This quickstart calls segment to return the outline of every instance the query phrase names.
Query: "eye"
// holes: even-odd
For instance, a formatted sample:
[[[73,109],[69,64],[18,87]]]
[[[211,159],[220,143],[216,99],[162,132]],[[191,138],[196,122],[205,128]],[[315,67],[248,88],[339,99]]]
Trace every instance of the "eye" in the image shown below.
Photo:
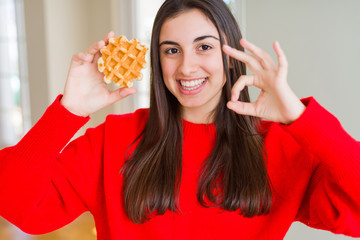
[[[199,49],[201,51],[206,51],[212,49],[212,47],[208,45],[204,44],[200,46]]]
[[[180,52],[179,51],[177,48],[168,48],[170,49],[166,49],[165,52],[167,54],[172,55]]]

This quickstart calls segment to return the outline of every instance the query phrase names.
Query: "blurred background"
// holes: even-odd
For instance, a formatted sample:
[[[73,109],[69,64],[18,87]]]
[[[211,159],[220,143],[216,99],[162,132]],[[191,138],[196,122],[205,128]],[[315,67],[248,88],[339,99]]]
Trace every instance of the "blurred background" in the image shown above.
[[[89,46],[100,39],[111,30],[115,31],[116,36],[125,35],[130,39],[135,37],[149,47],[152,23],[156,12],[164,0],[0,0],[0,149],[15,144],[31,127],[40,117],[47,107],[63,90],[70,60],[73,54],[83,51]],[[289,62],[289,83],[299,97],[314,96],[321,104],[338,117],[347,131],[356,139],[360,140],[360,114],[359,110],[360,100],[360,78],[358,73],[360,66],[360,30],[358,24],[360,20],[360,1],[356,0],[309,0],[299,1],[277,0],[226,0],[238,20],[243,36],[275,56],[271,47],[273,41],[278,40],[285,51]],[[39,236],[29,236],[0,217],[0,240],[96,240],[96,233],[92,217],[89,213],[85,213],[72,223],[57,231]],[[79,131],[78,135],[83,133],[84,129],[101,123],[107,114],[131,112],[140,107],[149,107],[149,66],[143,70],[144,79],[139,83],[135,83],[139,93],[121,102],[113,105],[93,115],[91,121]],[[353,239],[347,237],[309,228],[300,223],[294,223],[285,239],[289,240],[304,239]],[[256,98],[257,90],[251,89],[252,96]]]

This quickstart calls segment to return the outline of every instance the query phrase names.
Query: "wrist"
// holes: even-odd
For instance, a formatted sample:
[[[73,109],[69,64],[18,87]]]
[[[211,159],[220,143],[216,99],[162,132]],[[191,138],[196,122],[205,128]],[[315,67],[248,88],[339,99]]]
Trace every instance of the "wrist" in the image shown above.
[[[77,116],[86,117],[88,117],[90,114],[87,113],[79,110],[72,104],[66,100],[67,99],[63,96],[60,100],[60,104],[68,111],[73,114]]]
[[[287,120],[283,123],[288,125],[296,121],[304,112],[306,108],[306,107],[297,97],[297,100],[292,106],[287,119]]]
[[[283,92],[288,94],[282,95],[282,99],[286,99],[287,100],[283,102],[285,109],[284,107],[285,112],[283,124],[287,124],[288,125],[294,122],[302,115],[306,108],[306,107],[291,89],[288,85],[287,87],[287,91],[283,91]]]

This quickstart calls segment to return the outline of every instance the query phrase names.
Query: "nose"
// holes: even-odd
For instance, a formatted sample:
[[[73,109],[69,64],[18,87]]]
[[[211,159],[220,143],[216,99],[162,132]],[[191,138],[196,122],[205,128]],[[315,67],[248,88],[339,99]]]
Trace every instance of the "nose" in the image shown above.
[[[182,55],[182,56],[179,68],[179,72],[185,76],[190,76],[198,70],[199,66],[199,62],[197,58],[196,54],[191,51],[184,51]]]

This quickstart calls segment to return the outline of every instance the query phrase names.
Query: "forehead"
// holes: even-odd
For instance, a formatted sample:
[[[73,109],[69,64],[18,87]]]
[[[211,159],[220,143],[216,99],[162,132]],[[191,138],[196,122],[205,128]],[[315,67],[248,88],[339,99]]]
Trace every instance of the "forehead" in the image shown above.
[[[208,35],[212,35],[219,38],[219,34],[215,26],[209,18],[198,9],[192,9],[181,13],[175,17],[167,19],[163,24],[161,28],[160,33],[159,41],[172,40],[178,42],[183,42],[192,41],[199,36]]]

